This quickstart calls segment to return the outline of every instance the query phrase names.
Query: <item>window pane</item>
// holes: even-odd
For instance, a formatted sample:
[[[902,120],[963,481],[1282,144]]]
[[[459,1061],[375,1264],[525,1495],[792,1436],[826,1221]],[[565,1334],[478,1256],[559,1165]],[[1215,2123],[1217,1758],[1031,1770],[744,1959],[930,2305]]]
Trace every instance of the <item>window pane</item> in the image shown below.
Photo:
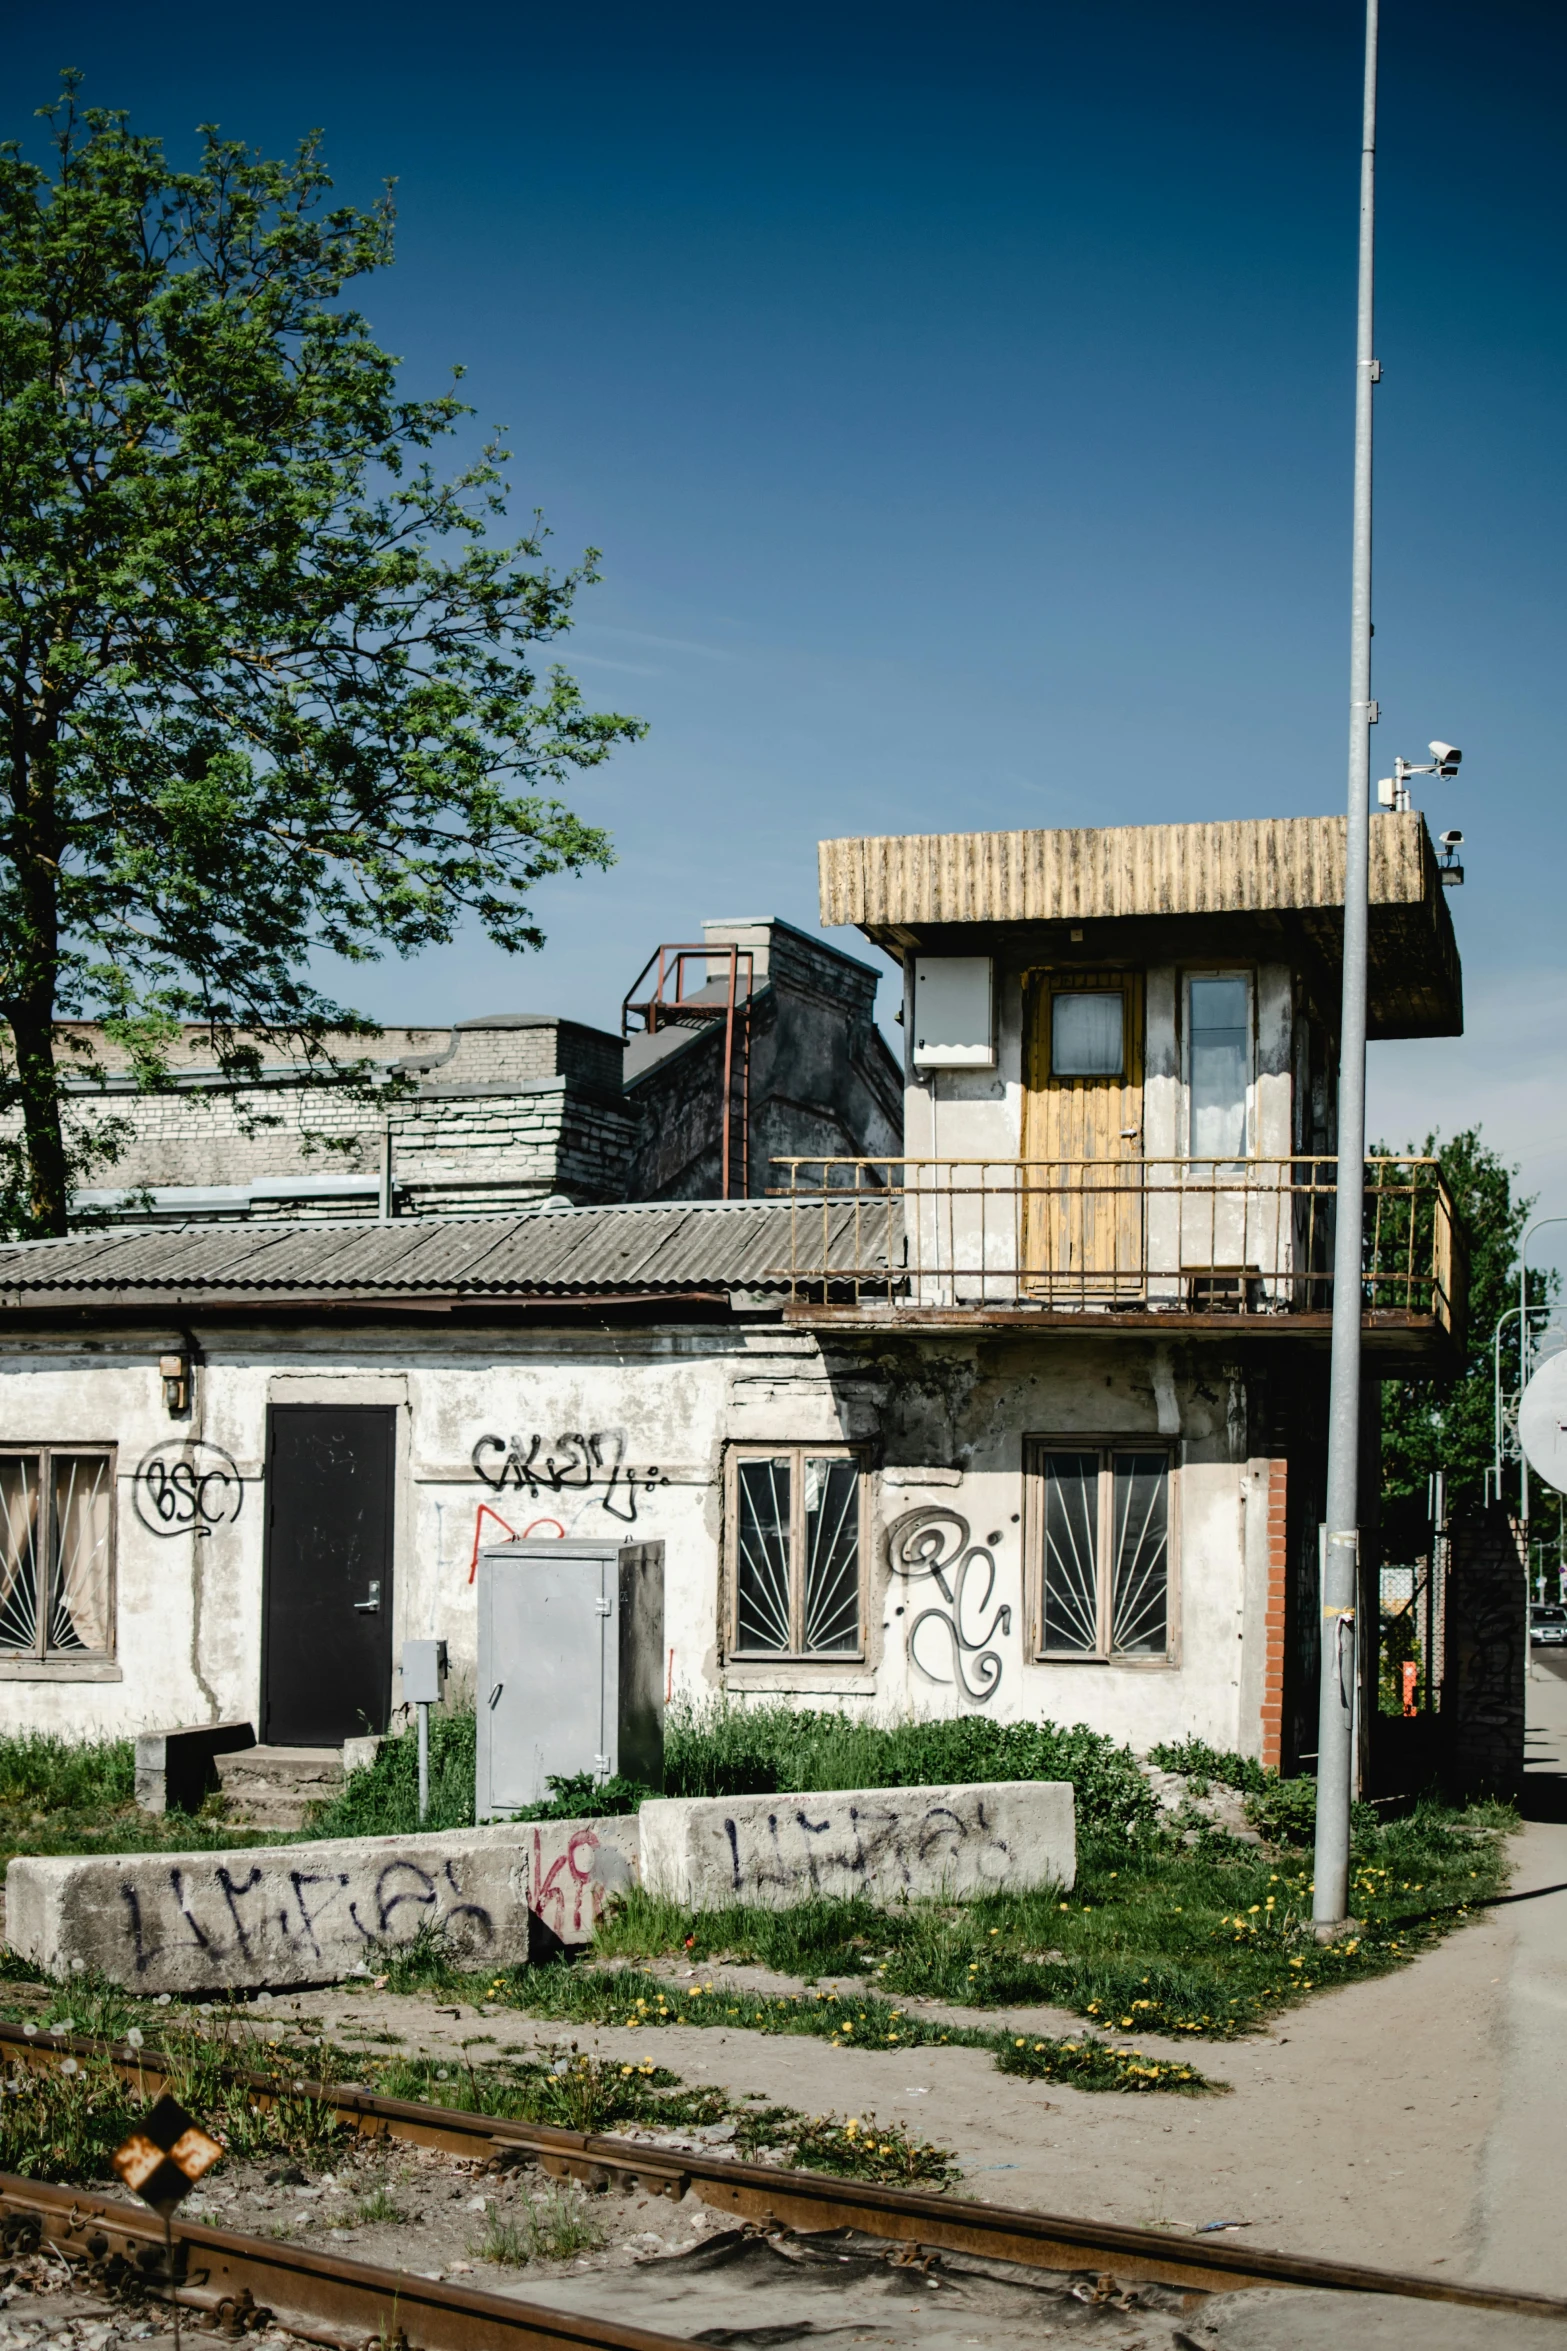
[[[31,1457],[0,1459],[0,1652],[35,1651],[38,1647],[38,1461]]]
[[[1096,1453],[1046,1455],[1044,1466],[1044,1575],[1043,1632],[1045,1649],[1092,1653],[1098,1646],[1097,1589],[1097,1527],[1099,1458]]]
[[[109,1646],[110,1483],[108,1462],[101,1456],[52,1455],[53,1517],[48,1645],[51,1650],[105,1652]]]
[[[1158,1453],[1123,1453],[1113,1458],[1113,1506],[1114,1580],[1112,1596],[1112,1648],[1128,1654],[1163,1654],[1167,1646],[1168,1512],[1168,1461]]]
[[[1231,1159],[1244,1156],[1246,1145],[1246,1099],[1250,1057],[1248,984],[1244,977],[1193,979],[1189,984],[1190,1152],[1198,1158]]]
[[[806,1551],[805,1646],[808,1651],[857,1651],[859,1644],[859,1471],[854,1460],[807,1458],[804,1464],[805,1547]]]
[[[787,1651],[790,1647],[790,1464],[787,1458],[742,1461],[737,1466],[737,1646],[742,1650]]]
[[[1052,998],[1052,1073],[1056,1076],[1113,1076],[1123,1074],[1123,998],[1120,992],[1095,994],[1059,993]]]

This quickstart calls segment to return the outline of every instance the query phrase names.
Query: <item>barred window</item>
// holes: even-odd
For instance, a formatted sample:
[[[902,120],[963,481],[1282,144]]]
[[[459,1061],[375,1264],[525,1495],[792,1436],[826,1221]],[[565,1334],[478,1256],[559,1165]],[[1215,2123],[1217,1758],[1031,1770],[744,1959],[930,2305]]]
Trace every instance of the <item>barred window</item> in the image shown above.
[[[1158,1658],[1169,1649],[1169,1456],[1166,1450],[1135,1445],[1073,1448],[1043,1444],[1032,1450],[1032,1494],[1040,1654],[1065,1658]]]
[[[113,1654],[113,1457],[108,1451],[45,1448],[0,1451],[0,1657],[68,1660]]]
[[[855,1657],[861,1652],[862,1463],[856,1455],[798,1446],[734,1454],[729,1519],[731,1575],[731,1650],[736,1655]]]

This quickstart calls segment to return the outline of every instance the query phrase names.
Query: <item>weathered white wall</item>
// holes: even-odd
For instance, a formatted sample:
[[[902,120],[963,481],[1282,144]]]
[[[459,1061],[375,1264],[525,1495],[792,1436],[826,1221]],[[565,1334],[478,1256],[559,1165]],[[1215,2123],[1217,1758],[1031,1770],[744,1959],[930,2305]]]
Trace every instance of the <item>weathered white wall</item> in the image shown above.
[[[931,1505],[957,1512],[995,1564],[992,1591],[982,1561],[969,1573],[963,1665],[971,1692],[999,1671],[987,1709],[999,1719],[1081,1720],[1139,1745],[1194,1732],[1222,1746],[1255,1749],[1258,1682],[1253,1642],[1241,1704],[1247,1581],[1247,1403],[1239,1373],[1217,1356],[1154,1340],[1052,1334],[919,1341],[905,1334],[823,1347],[808,1333],[736,1325],[590,1332],[568,1329],[247,1331],[202,1328],[196,1424],[170,1420],[163,1406],[156,1359],[177,1334],[153,1329],[52,1344],[12,1335],[0,1348],[0,1440],[118,1444],[118,1661],[114,1680],[47,1678],[13,1663],[0,1665],[0,1706],[12,1727],[120,1731],[255,1714],[259,1693],[265,1427],[268,1401],[389,1402],[400,1414],[393,1637],[447,1637],[459,1688],[473,1686],[476,1616],[469,1567],[481,1504],[513,1530],[663,1539],[666,1546],[666,1639],[672,1689],[841,1703],[884,1716],[965,1712],[976,1702],[952,1678],[952,1639],[927,1620],[916,1665],[908,1653],[913,1620],[940,1602],[932,1581],[888,1573],[884,1535],[901,1513]],[[1167,1663],[1035,1663],[1024,1580],[1023,1439],[1158,1434],[1175,1442],[1171,1660]],[[866,1661],[852,1665],[721,1662],[722,1465],[727,1442],[865,1441],[875,1462]],[[190,1438],[224,1449],[240,1473],[239,1506],[204,1536],[152,1533],[139,1513],[134,1473],[151,1450]],[[492,1491],[473,1469],[474,1445],[487,1436],[544,1460],[565,1432],[596,1432],[615,1480],[559,1492]],[[1260,1640],[1253,1527],[1251,1621]],[[483,1456],[493,1476],[505,1456],[498,1446]]]

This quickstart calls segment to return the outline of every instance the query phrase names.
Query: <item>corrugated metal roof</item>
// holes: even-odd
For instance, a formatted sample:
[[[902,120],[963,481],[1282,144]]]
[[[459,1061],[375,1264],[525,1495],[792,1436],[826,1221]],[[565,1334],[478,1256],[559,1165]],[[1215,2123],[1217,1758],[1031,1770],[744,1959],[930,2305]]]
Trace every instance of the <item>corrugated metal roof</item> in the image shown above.
[[[0,1246],[0,1302],[12,1308],[76,1298],[108,1303],[294,1296],[373,1299],[425,1296],[472,1298],[782,1289],[790,1251],[790,1207],[786,1202],[636,1205],[540,1212],[503,1218],[430,1218],[369,1222],[322,1220],[122,1228]],[[847,1267],[857,1254],[850,1209],[833,1209],[829,1224]],[[814,1248],[820,1247],[819,1210],[808,1210]]]

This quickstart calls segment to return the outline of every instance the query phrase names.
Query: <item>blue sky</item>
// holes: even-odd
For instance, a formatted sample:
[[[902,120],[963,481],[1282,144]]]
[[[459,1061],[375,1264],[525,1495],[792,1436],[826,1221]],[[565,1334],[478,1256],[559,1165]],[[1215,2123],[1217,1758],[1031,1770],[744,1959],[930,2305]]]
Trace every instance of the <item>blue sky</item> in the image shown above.
[[[361,300],[412,389],[434,391],[459,360],[481,420],[511,427],[517,511],[543,506],[563,557],[600,545],[606,580],[585,599],[565,656],[595,700],[648,718],[648,741],[584,783],[577,805],[616,835],[616,869],[539,893],[548,948],[518,962],[473,941],[354,979],[356,1000],[387,1021],[551,1009],[609,1025],[646,949],[715,915],[776,912],[815,927],[815,841],[825,833],[1129,822],[1327,810],[1342,806],[1347,687],[1348,518],[1361,16],[1347,1],[928,5],[539,7],[278,4],[261,17],[173,0],[155,11],[60,0],[10,25],[7,129],[23,134],[63,64],[178,150],[203,118],[274,152],[319,123],[342,194],[367,202],[385,174],[398,178],[399,262]],[[1455,901],[1470,1007],[1465,1040],[1372,1049],[1373,1129],[1395,1139],[1480,1119],[1549,1209],[1567,1210],[1567,1002],[1561,723],[1564,17],[1529,0],[1384,0],[1380,274],[1375,774],[1439,735],[1465,748],[1463,778],[1428,801],[1434,827],[1463,826],[1470,879]]]

